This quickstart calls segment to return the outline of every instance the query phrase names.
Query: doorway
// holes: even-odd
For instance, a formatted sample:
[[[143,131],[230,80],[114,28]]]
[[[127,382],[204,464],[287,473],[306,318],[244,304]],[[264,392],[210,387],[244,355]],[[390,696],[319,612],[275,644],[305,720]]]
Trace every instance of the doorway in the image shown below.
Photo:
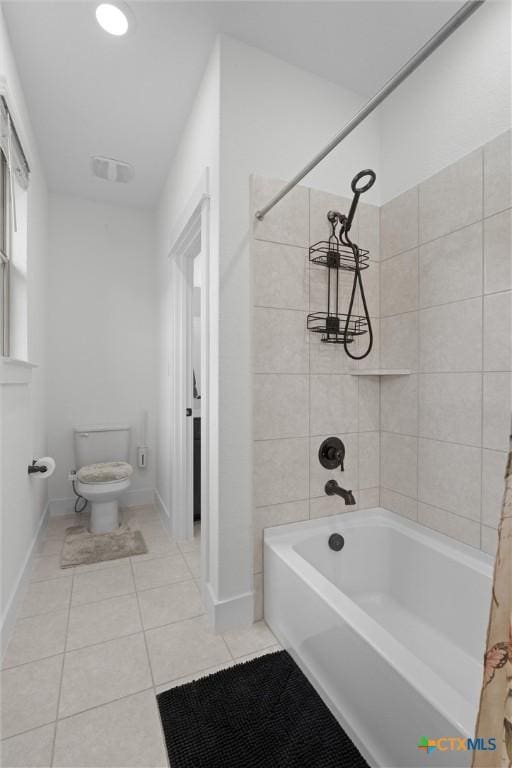
[[[200,552],[202,584],[208,577],[208,559],[209,439],[209,314],[208,310],[209,280],[209,199],[206,172],[204,178],[182,216],[171,245],[169,257],[171,298],[170,371],[170,393],[171,515],[172,535],[180,541],[201,538]]]

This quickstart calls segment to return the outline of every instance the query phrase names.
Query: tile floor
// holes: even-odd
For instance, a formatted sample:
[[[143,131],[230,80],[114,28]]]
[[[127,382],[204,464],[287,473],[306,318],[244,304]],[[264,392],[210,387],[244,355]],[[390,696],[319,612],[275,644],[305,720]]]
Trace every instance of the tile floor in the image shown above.
[[[246,630],[216,635],[207,626],[199,590],[199,536],[188,542],[175,542],[170,539],[154,507],[129,508],[124,515],[143,531],[149,554],[61,571],[59,561],[66,526],[76,524],[75,516],[50,518],[30,579],[2,665],[2,722],[1,763],[4,768],[36,768],[152,767],[169,766],[154,694],[280,647],[262,620]]]

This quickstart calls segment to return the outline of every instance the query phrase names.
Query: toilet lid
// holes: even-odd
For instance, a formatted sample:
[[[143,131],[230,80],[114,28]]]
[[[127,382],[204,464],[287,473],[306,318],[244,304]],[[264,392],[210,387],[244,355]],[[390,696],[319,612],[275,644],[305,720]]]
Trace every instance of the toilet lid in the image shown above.
[[[79,469],[77,476],[80,482],[89,484],[110,482],[122,480],[131,476],[133,472],[132,466],[125,462],[103,462],[85,466]]]

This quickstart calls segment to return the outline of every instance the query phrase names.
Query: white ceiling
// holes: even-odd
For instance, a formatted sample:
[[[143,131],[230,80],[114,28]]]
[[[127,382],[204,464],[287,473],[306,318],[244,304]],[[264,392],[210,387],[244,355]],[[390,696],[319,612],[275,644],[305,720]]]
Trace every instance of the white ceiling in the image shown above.
[[[217,33],[222,31],[368,97],[456,11],[462,0],[372,0],[289,2],[130,2],[136,21],[136,32],[117,39],[103,32],[95,22],[93,2],[57,2],[16,0],[2,3],[28,105],[51,189],[109,202],[148,207],[155,205]],[[89,157],[95,154],[117,158],[135,165],[135,179],[128,184],[110,184],[90,176]]]

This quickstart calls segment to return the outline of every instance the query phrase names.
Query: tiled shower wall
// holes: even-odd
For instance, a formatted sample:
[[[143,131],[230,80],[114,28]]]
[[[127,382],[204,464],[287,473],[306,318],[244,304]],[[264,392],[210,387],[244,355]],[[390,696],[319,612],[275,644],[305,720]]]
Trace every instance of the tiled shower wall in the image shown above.
[[[493,554],[504,486],[504,471],[509,439],[511,404],[511,301],[512,297],[510,131],[381,207],[381,365],[388,368],[411,368],[413,375],[381,379],[381,505]]]
[[[379,208],[362,203],[351,235],[371,253],[371,266],[363,275],[375,333],[375,347],[369,358],[356,365],[340,347],[322,344],[317,336],[306,331],[307,312],[325,309],[326,270],[309,264],[307,247],[330,233],[325,216],[331,207],[347,212],[349,200],[298,186],[261,222],[255,223],[252,241],[253,280],[254,460],[254,561],[257,618],[262,614],[262,528],[352,510],[337,497],[326,497],[322,488],[331,475],[355,493],[359,510],[379,504],[493,555],[501,501],[511,413],[512,302],[510,138],[509,132]],[[347,449],[344,475],[322,469],[316,457],[321,440],[332,434],[342,437]],[[257,178],[253,180],[253,209],[257,209],[282,187],[280,181]],[[410,369],[406,376],[352,376],[351,369]],[[346,305],[351,275],[344,275],[343,290]]]
[[[306,332],[307,311],[326,311],[327,269],[309,264],[308,244],[327,238],[330,230],[325,214],[332,208],[348,213],[349,200],[304,187],[297,187],[261,222],[256,223],[252,242],[253,288],[254,514],[254,561],[257,618],[262,614],[262,531],[264,527],[313,518],[350,510],[339,497],[326,497],[323,486],[330,477],[335,477],[342,486],[354,491],[359,509],[379,504],[379,382],[377,377],[362,378],[349,374],[357,366],[339,346],[322,344],[318,335]],[[378,263],[379,211],[377,207],[360,203],[359,218],[353,225],[352,237],[370,250],[374,262],[365,274],[369,308],[374,317],[376,346],[364,365],[378,367],[379,267]],[[345,471],[327,471],[318,462],[318,450],[323,438],[337,434],[346,445]],[[255,209],[268,200],[281,186],[281,182],[257,178],[253,180],[253,200]],[[346,303],[351,275],[344,274],[343,295]]]

